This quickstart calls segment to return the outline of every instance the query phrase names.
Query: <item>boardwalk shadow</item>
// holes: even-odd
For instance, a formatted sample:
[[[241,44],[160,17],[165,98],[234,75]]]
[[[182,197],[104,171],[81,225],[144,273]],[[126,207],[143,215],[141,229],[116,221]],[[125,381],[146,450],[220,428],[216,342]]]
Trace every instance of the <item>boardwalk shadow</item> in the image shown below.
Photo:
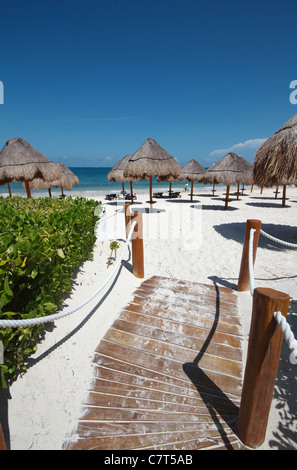
[[[183,366],[184,371],[194,385],[205,404],[217,428],[226,447],[232,450],[232,445],[220,422],[218,415],[219,415],[236,435],[236,425],[239,409],[228,397],[198,365],[201,360],[209,345],[216,330],[220,315],[220,294],[218,286],[214,282],[216,293],[216,311],[213,325],[201,349],[192,363],[184,363]]]

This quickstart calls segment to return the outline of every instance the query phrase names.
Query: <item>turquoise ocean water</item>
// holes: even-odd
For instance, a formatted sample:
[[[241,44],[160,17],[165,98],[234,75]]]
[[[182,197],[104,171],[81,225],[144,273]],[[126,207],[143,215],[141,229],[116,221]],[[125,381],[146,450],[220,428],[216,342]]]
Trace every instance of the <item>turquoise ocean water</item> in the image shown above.
[[[119,193],[122,189],[122,183],[118,182],[108,182],[107,175],[111,168],[109,167],[70,167],[79,179],[79,184],[73,186],[71,191],[64,190],[64,195],[83,196],[101,196],[104,198],[105,194],[112,193]],[[142,193],[149,192],[149,181],[144,180],[133,183],[133,189],[134,193]],[[23,187],[22,183],[10,183],[12,195],[26,195],[25,189]],[[165,191],[169,189],[169,183],[160,183],[156,181],[156,178],[153,178],[153,191]],[[194,185],[194,191],[208,191],[213,187],[211,185],[195,182]],[[48,196],[48,192],[46,188],[41,190],[32,190],[32,197],[39,197]],[[180,182],[178,183],[172,183],[172,190],[184,190],[185,182]],[[0,186],[0,196],[8,196],[8,189],[7,185]],[[53,196],[61,195],[61,189],[52,187],[51,190]],[[130,182],[125,182],[125,190],[130,193]]]

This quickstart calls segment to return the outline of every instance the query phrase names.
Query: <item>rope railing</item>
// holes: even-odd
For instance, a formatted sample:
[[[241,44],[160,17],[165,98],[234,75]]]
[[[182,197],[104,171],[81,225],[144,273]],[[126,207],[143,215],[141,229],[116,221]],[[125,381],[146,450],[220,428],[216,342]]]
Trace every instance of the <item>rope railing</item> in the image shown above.
[[[260,228],[260,233],[264,236],[272,241],[279,243],[287,247],[288,247],[292,248],[297,249],[297,244],[289,243],[272,236],[261,229]]]
[[[65,317],[77,311],[82,308],[86,305],[98,295],[106,286],[111,280],[118,269],[126,252],[129,243],[132,237],[137,222],[133,221],[124,247],[118,260],[113,269],[109,275],[105,280],[90,296],[76,306],[70,308],[63,312],[46,316],[29,319],[15,320],[0,320],[0,328],[7,328],[5,327],[15,328],[25,326],[31,326],[45,323],[54,321],[61,318]]]
[[[274,312],[274,317],[281,329],[284,336],[284,338],[287,343],[290,350],[291,350],[290,359],[291,364],[297,364],[297,341],[295,338],[290,326],[287,321],[285,317],[278,311]],[[249,244],[249,268],[250,286],[250,290],[252,297],[254,292],[255,286],[253,256],[254,234],[256,230],[252,228],[250,231]],[[297,248],[297,245],[291,244],[283,241],[271,236],[265,232],[260,228],[260,233],[268,238],[272,240],[291,247]]]

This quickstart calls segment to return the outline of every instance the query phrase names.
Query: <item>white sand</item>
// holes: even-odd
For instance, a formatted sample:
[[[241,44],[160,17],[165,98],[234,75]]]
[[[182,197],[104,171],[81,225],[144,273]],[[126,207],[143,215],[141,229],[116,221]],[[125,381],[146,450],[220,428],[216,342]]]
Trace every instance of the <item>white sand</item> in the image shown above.
[[[28,370],[14,382],[7,393],[1,392],[0,420],[4,429],[9,429],[9,447],[13,450],[60,449],[75,428],[80,414],[80,407],[92,377],[92,359],[97,345],[122,308],[133,296],[133,292],[142,281],[134,277],[131,271],[131,253],[127,251],[122,267],[112,283],[85,307],[73,314],[48,325],[45,339],[39,344],[37,353],[31,358]],[[223,191],[216,191],[216,198],[204,190],[194,197],[194,202],[190,204],[188,193],[182,193],[183,199],[159,200],[153,205],[153,212],[149,212],[148,194],[139,195],[133,209],[143,211],[144,237],[145,278],[158,275],[209,283],[216,282],[236,289],[242,252],[242,245],[246,219],[253,218],[261,220],[263,229],[279,238],[297,244],[297,188],[287,187],[288,207],[282,208],[280,198],[275,201],[273,190],[264,189],[263,195],[256,186],[251,194],[249,186],[238,202],[233,194],[228,210],[224,210]],[[297,448],[296,418],[297,408],[295,397],[297,366],[290,365],[288,345],[284,342],[265,443],[259,449],[283,449]],[[296,266],[297,252],[271,242],[261,236],[255,267],[255,287],[269,287],[288,293],[292,298],[288,319],[297,338],[297,309]],[[99,224],[98,238],[94,251],[94,259],[85,263],[81,268],[74,283],[72,295],[67,302],[68,306],[76,305],[90,295],[106,278],[113,268],[114,262],[107,268],[110,240],[119,239],[118,257],[124,246],[124,216],[120,207],[103,200],[108,215],[119,209],[119,214],[106,221],[106,233]],[[249,292],[239,293],[241,315],[246,340],[248,337],[251,313],[251,296]]]

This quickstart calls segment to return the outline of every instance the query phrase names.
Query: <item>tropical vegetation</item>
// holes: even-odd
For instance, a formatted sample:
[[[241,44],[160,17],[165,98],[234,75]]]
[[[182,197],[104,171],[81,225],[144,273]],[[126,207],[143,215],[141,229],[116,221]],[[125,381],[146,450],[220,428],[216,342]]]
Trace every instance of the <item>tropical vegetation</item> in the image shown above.
[[[0,319],[28,319],[53,314],[61,308],[65,298],[71,291],[75,272],[83,261],[92,258],[93,247],[96,239],[94,230],[98,218],[98,202],[81,198],[28,198],[15,197],[11,198],[0,198]],[[27,327],[8,328],[0,329],[0,340],[3,344],[4,360],[0,367],[0,385],[5,388],[8,382],[14,379],[20,371],[26,370],[26,359],[37,350],[37,345],[43,334],[45,325],[41,324]]]

